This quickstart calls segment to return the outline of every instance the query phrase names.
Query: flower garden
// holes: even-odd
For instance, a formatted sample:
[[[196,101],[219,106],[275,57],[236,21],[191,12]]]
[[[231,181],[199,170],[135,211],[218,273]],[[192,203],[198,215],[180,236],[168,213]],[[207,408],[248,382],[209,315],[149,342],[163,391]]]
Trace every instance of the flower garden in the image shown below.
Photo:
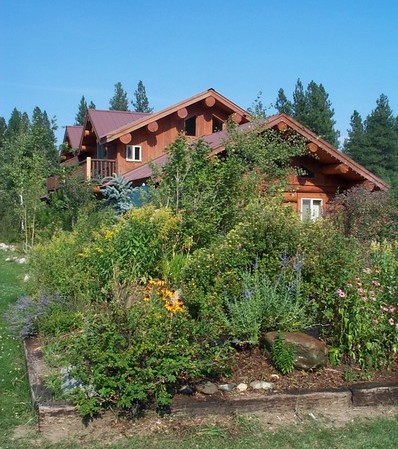
[[[398,342],[398,244],[395,239],[395,210],[387,199],[380,211],[381,200],[357,188],[335,200],[348,204],[352,197],[361,197],[352,222],[343,208],[317,221],[302,221],[293,210],[283,205],[280,180],[289,171],[288,161],[303,150],[300,142],[282,141],[271,133],[266,137],[250,136],[246,142],[237,137],[228,147],[228,158],[211,160],[208,149],[201,141],[193,148],[181,137],[170,149],[169,163],[155,175],[157,185],[150,188],[142,206],[120,209],[118,199],[126,200],[125,192],[113,192],[107,200],[83,207],[72,231],[60,230],[34,248],[30,262],[30,296],[22,298],[7,314],[13,327],[22,337],[40,334],[47,360],[54,370],[48,381],[56,395],[67,394],[83,416],[93,416],[110,407],[132,414],[151,403],[161,411],[167,410],[176,391],[182,385],[228,376],[234,368],[231,364],[237,343],[255,348],[265,332],[303,330],[317,325],[328,346],[331,364],[349,363],[367,372],[391,367],[396,358]],[[67,369],[79,386],[66,393],[61,391],[61,368]],[[262,189],[264,178],[268,189]]]

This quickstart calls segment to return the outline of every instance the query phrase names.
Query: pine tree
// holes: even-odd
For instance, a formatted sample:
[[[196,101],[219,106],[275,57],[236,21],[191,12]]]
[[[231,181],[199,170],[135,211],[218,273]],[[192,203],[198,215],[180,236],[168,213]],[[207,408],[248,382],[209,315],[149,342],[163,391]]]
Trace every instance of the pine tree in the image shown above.
[[[338,147],[339,143],[338,140],[340,133],[334,129],[335,124],[335,120],[333,120],[334,112],[328,95],[322,84],[317,84],[312,80],[308,85],[305,96],[306,98],[306,115],[305,119],[302,123],[323,139],[332,144],[333,146]]]
[[[292,116],[303,125],[311,130],[321,138],[327,141],[337,148],[338,145],[339,131],[335,130],[334,110],[332,109],[328,94],[322,84],[318,84],[311,80],[305,91],[302,82],[298,78],[293,95],[293,102],[291,105],[286,98],[282,89],[278,93],[278,100],[281,105],[291,109]]]
[[[348,131],[348,138],[344,142],[343,151],[349,156],[359,163],[365,165],[363,158],[364,144],[365,139],[364,126],[362,119],[358,111],[354,110],[350,120],[350,128]]]
[[[110,103],[110,110],[127,111],[128,111],[128,102],[127,93],[123,88],[121,82],[117,82],[114,87],[115,87],[114,95],[110,100],[109,105]]]
[[[75,125],[83,125],[85,121],[87,115],[88,109],[87,103],[85,99],[84,94],[81,98],[78,108],[78,111],[75,117]]]
[[[364,145],[364,150],[362,156],[365,167],[379,176],[386,177],[397,171],[398,167],[397,161],[398,153],[398,138],[396,126],[396,118],[394,118],[386,95],[382,94],[376,102],[376,107],[367,117],[365,123],[365,133],[366,137]]]
[[[295,89],[293,93],[293,103],[292,107],[293,117],[301,123],[303,124],[306,122],[307,110],[306,93],[305,95],[303,84],[299,78],[296,83]]]
[[[35,153],[43,155],[43,159],[51,166],[56,164],[58,159],[58,155],[55,143],[56,141],[54,132],[57,128],[55,119],[50,121],[46,112],[41,110],[39,107],[35,107],[33,111],[29,135],[29,141],[27,145],[27,150],[30,155]]]
[[[138,83],[137,88],[134,94],[135,101],[131,101],[135,112],[140,112],[151,113],[154,109],[149,107],[149,102],[146,94],[146,90],[144,85],[141,79]]]
[[[283,113],[287,114],[291,116],[293,115],[293,111],[292,104],[287,98],[285,94],[283,89],[282,88],[278,90],[278,95],[276,100],[275,107],[278,112],[279,113]]]
[[[7,129],[7,125],[6,121],[4,117],[0,117],[0,148],[2,147],[5,137]]]
[[[96,109],[96,105],[92,102],[94,101],[90,101],[90,104],[88,105],[88,109]]]
[[[12,112],[9,120],[7,125],[7,129],[5,133],[5,138],[10,138],[23,133],[27,132],[30,124],[29,117],[26,113],[19,112],[15,107]]]

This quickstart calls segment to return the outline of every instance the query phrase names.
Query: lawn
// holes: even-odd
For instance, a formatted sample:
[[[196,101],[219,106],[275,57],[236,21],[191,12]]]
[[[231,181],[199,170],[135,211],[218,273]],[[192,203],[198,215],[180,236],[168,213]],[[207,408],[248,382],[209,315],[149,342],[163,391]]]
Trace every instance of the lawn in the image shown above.
[[[100,448],[105,447],[117,449],[138,448],[165,448],[174,449],[188,448],[225,448],[229,447],[251,449],[263,448],[286,449],[292,448],[303,449],[318,448],[385,449],[398,447],[398,419],[396,415],[388,419],[384,418],[355,422],[341,428],[329,428],[315,421],[307,422],[273,432],[266,429],[258,420],[239,417],[227,426],[210,424],[177,432],[171,429],[167,432],[157,433],[150,436],[135,436],[120,439],[116,442],[98,443],[84,442],[86,448]],[[31,404],[21,343],[10,336],[3,315],[9,303],[13,302],[23,291],[22,277],[25,271],[24,266],[5,261],[7,254],[0,251],[0,438],[0,449],[13,448],[39,447],[45,449],[69,449],[82,447],[83,441],[67,441],[52,443],[43,439],[35,430],[36,418]]]

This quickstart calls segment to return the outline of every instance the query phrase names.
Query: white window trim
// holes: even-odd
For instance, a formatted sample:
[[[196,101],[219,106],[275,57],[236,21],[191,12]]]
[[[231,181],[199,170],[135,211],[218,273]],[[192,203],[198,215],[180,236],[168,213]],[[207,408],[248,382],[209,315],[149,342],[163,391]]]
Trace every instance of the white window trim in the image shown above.
[[[138,162],[142,161],[142,146],[138,145],[126,145],[126,161]],[[139,148],[139,158],[135,158],[136,149]],[[131,158],[128,157],[129,153],[129,151],[132,156]]]
[[[310,219],[314,221],[322,217],[323,211],[324,203],[322,198],[316,197],[311,198],[303,197],[300,201],[300,208],[301,220]],[[313,201],[320,201],[320,205],[321,209],[320,216],[317,218],[313,217],[312,214],[312,209]],[[310,201],[311,216],[309,217],[304,217],[303,212],[303,201],[306,201],[304,200]]]

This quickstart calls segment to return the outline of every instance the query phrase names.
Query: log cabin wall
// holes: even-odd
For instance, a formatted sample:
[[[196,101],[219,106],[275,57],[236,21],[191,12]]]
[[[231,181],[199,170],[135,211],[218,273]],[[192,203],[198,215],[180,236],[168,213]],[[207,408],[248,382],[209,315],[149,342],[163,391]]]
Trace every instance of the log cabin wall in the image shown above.
[[[158,120],[152,129],[151,124],[130,133],[130,140],[127,145],[120,140],[128,141],[128,137],[121,139],[117,139],[117,148],[116,155],[118,170],[119,174],[123,174],[149,162],[164,154],[165,148],[174,142],[180,133],[185,132],[185,125],[186,121],[195,117],[195,137],[212,134],[214,128],[214,123],[224,123],[228,120],[229,116],[228,112],[224,110],[216,103],[211,107],[206,106],[204,101],[189,106],[175,113]],[[126,145],[142,146],[142,154],[141,161],[126,161]],[[187,136],[188,139],[194,136]]]

